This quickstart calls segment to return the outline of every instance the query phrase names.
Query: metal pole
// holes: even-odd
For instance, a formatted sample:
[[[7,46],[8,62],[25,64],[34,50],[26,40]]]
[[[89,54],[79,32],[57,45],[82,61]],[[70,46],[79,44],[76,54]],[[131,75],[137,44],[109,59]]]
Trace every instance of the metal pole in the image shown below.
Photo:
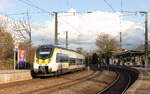
[[[31,63],[31,45],[32,47],[31,43],[32,45],[32,41],[31,28],[30,19],[28,11],[27,12],[27,16],[28,20],[29,32],[28,30],[29,34],[29,50],[28,48],[29,52],[29,63]],[[26,67],[26,63],[28,62],[25,62],[25,69]],[[26,50],[26,52],[27,52],[27,51]]]
[[[148,61],[148,12],[144,11],[139,12],[145,14],[145,67],[148,67],[149,66]]]
[[[68,48],[68,31],[66,31],[66,48]]]
[[[148,14],[149,13],[145,12],[145,66],[148,67]]]
[[[18,70],[19,68],[19,60],[20,62],[19,58],[20,60],[19,55],[19,48],[18,50],[18,56],[17,54],[18,58]]]
[[[55,13],[55,45],[58,45],[58,16],[57,12],[53,12]]]
[[[122,52],[122,17],[124,16],[120,15],[119,14],[120,22],[120,52]]]
[[[122,52],[122,32],[120,32],[120,52]]]
[[[88,56],[88,72],[90,70],[89,66],[90,60],[89,62],[90,58],[89,60],[89,53]]]
[[[16,51],[14,49],[14,71],[16,68]]]

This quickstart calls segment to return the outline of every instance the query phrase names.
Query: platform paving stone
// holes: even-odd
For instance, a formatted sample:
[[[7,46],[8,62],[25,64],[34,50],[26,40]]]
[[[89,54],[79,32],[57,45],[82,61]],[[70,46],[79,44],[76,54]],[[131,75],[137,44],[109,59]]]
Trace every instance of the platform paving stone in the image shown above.
[[[143,68],[133,67],[138,70],[139,70],[140,73],[138,78],[134,84],[127,90],[125,94],[150,94],[150,68]]]

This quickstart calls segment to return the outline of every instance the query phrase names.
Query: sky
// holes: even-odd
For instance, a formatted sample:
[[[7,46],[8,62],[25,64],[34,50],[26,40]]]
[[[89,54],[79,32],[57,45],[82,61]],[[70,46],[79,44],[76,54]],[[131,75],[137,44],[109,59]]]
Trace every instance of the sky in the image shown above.
[[[138,44],[144,43],[144,16],[138,13],[135,16],[135,13],[124,13],[126,12],[121,13],[120,11],[131,11],[135,12],[144,11],[148,11],[149,13],[150,7],[150,1],[148,0],[122,0],[122,5],[120,0],[66,0],[0,0],[0,14],[16,21],[17,21],[28,18],[26,14],[20,14],[22,13],[26,13],[28,10],[30,16],[32,31],[32,36],[33,44],[36,45],[40,44],[49,43],[54,44],[54,15],[51,14],[54,12],[59,12],[58,21],[59,42],[60,46],[66,47],[65,46],[65,32],[68,31],[69,33],[69,48],[72,49],[76,49],[77,47],[81,47],[85,50],[90,50],[97,49],[95,42],[97,35],[101,33],[102,32],[108,33],[115,37],[118,42],[119,40],[119,32],[122,31],[123,37],[123,48],[127,48],[132,49],[136,48]],[[75,15],[70,13],[68,14],[62,12],[77,12]],[[129,16],[122,16],[121,21],[118,15],[131,15]],[[91,11],[93,13],[86,13],[87,11]],[[108,1],[109,5],[106,3]],[[44,13],[46,12],[44,11],[48,12],[50,13]],[[28,4],[24,3],[27,2]],[[18,14],[20,15],[15,15]]]
[[[47,11],[51,12],[55,11],[60,12],[64,11],[65,12],[69,10],[71,8],[75,9],[77,12],[81,12],[82,13],[88,11],[102,11],[113,12],[111,8],[103,1],[105,0],[0,0],[0,8],[1,12],[0,13],[5,14],[18,13],[27,12],[27,11],[31,12],[35,12],[35,14],[32,14],[32,21],[35,22],[42,22],[44,21],[53,18],[48,14],[40,13],[39,15],[38,12],[43,12],[26,4],[21,1],[25,1],[31,3],[29,4],[35,5]],[[106,0],[113,8],[116,11],[121,11],[119,10],[128,11],[138,11],[149,10],[150,8],[150,1],[148,0],[122,0],[122,8],[121,5],[121,0]],[[138,20],[134,18],[136,17],[125,17],[125,19],[127,18],[131,20]],[[14,18],[16,18],[16,14],[15,17],[11,15]]]

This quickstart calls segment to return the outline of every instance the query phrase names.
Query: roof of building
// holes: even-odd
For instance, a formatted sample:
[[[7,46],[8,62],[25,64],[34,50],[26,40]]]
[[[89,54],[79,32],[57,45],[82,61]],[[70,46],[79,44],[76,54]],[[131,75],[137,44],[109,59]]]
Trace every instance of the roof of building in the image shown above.
[[[118,57],[121,56],[127,56],[131,55],[129,56],[134,55],[144,55],[145,53],[145,51],[143,50],[128,50],[130,51],[126,51],[112,55],[117,57],[118,55]],[[150,50],[147,52],[150,53]]]

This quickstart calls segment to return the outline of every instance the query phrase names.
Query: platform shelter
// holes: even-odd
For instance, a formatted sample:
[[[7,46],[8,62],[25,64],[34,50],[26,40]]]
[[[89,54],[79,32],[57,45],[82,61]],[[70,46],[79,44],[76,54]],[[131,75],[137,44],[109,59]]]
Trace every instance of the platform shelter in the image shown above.
[[[116,54],[113,55],[113,60],[114,64],[120,65],[135,66],[144,67],[145,65],[145,54],[144,50],[128,50],[130,51],[126,51]],[[149,52],[149,56],[148,56],[149,58],[148,63],[149,61],[148,65],[150,62],[150,50]]]

